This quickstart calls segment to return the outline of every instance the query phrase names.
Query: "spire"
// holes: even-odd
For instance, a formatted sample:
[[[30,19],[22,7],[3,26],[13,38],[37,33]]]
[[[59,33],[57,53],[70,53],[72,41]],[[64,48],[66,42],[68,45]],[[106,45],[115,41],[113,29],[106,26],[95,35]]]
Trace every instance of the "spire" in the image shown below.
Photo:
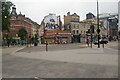
[[[21,17],[22,14],[20,10],[19,14]]]
[[[16,8],[15,5],[13,5],[12,10],[14,12],[16,12]]]
[[[19,14],[21,15],[21,10]]]
[[[13,4],[11,15],[15,16],[16,14],[17,16],[16,9],[15,4],[14,6]]]

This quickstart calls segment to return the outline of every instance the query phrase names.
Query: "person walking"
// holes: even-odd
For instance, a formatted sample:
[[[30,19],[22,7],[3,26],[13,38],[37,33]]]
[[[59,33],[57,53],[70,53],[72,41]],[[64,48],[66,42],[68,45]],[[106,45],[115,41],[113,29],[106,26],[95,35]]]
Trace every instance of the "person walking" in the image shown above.
[[[7,39],[7,44],[9,48],[10,45],[10,39]]]
[[[86,42],[89,48],[89,39],[87,39]]]

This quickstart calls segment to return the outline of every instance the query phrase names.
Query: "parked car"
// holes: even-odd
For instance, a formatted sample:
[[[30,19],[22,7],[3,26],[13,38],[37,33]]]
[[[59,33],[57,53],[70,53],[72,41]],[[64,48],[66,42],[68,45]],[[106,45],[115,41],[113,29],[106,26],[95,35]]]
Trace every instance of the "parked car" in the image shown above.
[[[108,40],[106,39],[100,39],[99,42],[101,44],[107,44],[108,42]],[[98,40],[96,40],[93,42],[96,46],[98,44]]]
[[[96,46],[98,44],[98,40],[96,40],[93,42]],[[100,40],[99,39],[99,41],[100,41]]]
[[[107,39],[103,39],[99,42],[102,44],[107,44],[108,42],[108,40]]]

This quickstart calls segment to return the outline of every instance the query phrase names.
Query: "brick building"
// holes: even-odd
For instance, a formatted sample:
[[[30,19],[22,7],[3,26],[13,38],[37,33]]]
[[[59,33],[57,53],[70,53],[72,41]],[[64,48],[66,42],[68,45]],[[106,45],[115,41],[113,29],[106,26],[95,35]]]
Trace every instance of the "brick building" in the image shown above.
[[[12,7],[11,17],[10,21],[10,25],[9,29],[10,27],[10,32],[9,36],[12,37],[18,37],[18,33],[21,28],[25,28],[27,32],[27,36],[33,36],[38,33],[37,29],[39,28],[39,24],[38,24],[30,19],[30,18],[24,16],[26,15],[22,15],[21,12],[18,14],[17,15],[16,8],[14,7]]]

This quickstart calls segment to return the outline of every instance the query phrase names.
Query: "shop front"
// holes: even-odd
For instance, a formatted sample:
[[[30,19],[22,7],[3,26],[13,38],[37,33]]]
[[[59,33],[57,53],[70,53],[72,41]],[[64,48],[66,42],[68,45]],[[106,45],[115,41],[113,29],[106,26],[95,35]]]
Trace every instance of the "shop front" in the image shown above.
[[[71,38],[71,33],[60,31],[54,32],[56,31],[52,32],[48,33],[50,32],[47,33],[47,31],[44,35],[44,42],[46,42],[50,44],[64,44],[71,43],[72,39]]]

